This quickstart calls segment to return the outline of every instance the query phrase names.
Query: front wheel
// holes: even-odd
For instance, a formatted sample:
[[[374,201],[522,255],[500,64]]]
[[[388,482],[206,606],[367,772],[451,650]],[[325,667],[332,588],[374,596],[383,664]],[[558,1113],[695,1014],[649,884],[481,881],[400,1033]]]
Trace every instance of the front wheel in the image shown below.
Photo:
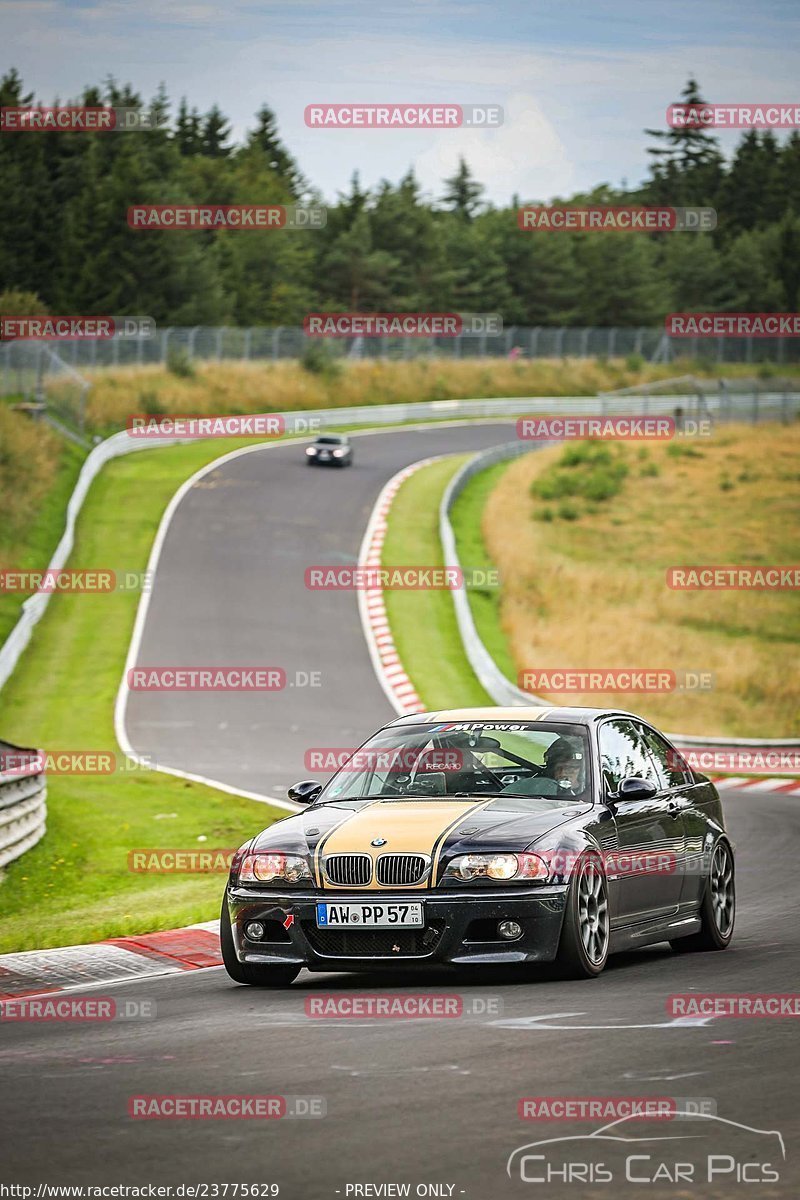
[[[223,897],[220,919],[220,940],[223,963],[228,974],[235,982],[253,986],[280,988],[289,986],[300,972],[300,967],[279,965],[246,964],[239,961],[234,945],[227,900]]]
[[[716,843],[712,856],[711,866],[700,909],[701,928],[696,934],[670,941],[671,948],[678,953],[713,951],[726,949],[732,938],[735,920],[735,876],[732,850],[726,841],[721,840]]]
[[[607,884],[599,859],[596,855],[590,853],[580,857],[570,885],[556,964],[561,974],[569,978],[592,978],[600,974],[607,960],[610,940],[610,925]]]

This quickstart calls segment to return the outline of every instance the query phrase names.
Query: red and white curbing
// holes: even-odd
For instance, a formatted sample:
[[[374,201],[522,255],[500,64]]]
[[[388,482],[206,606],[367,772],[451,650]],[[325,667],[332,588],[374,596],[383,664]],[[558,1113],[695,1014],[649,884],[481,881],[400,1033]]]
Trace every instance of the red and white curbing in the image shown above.
[[[382,587],[367,588],[359,593],[359,609],[366,639],[378,680],[398,715],[427,711],[401,662],[391,633]],[[392,477],[382,490],[374,507],[359,551],[358,566],[376,568],[382,567],[382,554],[388,526],[388,515],[397,492],[406,480],[422,468],[441,460],[442,456],[434,456],[411,464]]]
[[[777,777],[749,776],[726,776],[712,775],[711,778],[718,790],[738,790],[761,789],[774,793],[800,796],[800,780]]]
[[[4,1002],[35,995],[48,995],[74,989],[92,989],[111,984],[222,965],[217,920],[178,929],[112,939],[98,943],[0,955],[0,1023],[2,1023]]]

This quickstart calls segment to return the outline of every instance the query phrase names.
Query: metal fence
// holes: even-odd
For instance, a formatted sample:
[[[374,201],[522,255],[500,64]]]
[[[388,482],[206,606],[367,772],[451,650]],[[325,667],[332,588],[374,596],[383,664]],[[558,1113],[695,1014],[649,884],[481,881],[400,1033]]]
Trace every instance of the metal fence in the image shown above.
[[[12,341],[0,347],[0,396],[22,396],[27,401],[63,417],[71,425],[83,431],[86,402],[91,384],[48,343],[39,341]]]
[[[119,336],[105,340],[64,340],[57,344],[57,358],[77,372],[97,368],[228,361],[247,362],[295,360],[303,357],[311,345],[325,345],[325,352],[335,358],[354,360],[373,359],[407,360],[422,357],[449,359],[481,357],[560,358],[608,358],[637,356],[647,361],[668,362],[685,358],[725,363],[800,363],[800,340],[779,338],[669,338],[661,328],[508,326],[499,336],[466,334],[436,338],[317,338],[307,336],[301,327],[196,327],[162,327],[149,336]],[[16,342],[0,346],[0,386],[3,395],[23,391],[31,373],[54,352],[46,343]]]

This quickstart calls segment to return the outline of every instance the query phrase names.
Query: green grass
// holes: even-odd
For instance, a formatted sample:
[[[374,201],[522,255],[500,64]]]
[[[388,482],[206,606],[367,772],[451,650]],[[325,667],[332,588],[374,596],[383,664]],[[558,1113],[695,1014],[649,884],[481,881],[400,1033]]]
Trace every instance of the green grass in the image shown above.
[[[67,504],[76,482],[86,454],[77,446],[65,440],[60,450],[58,466],[41,504],[30,524],[14,533],[14,537],[6,537],[0,527],[0,560],[19,571],[37,570],[46,567],[64,531]],[[0,593],[0,646],[5,641],[19,617],[26,595]]]
[[[476,569],[488,572],[494,571],[495,567],[486,550],[481,529],[482,518],[488,496],[509,466],[509,462],[500,462],[471,478],[452,506],[451,517],[459,558],[465,570]],[[468,589],[468,597],[472,616],[481,640],[499,668],[509,680],[515,680],[517,674],[501,624],[500,611],[501,586]]]
[[[491,704],[491,700],[478,681],[465,657],[457,625],[451,592],[443,590],[388,590],[384,593],[388,617],[399,656],[422,701],[428,709]],[[423,566],[441,566],[443,561],[438,532],[438,509],[442,494],[450,478],[469,456],[453,456],[421,469],[402,484],[392,505],[382,559],[384,566],[416,565]]]
[[[85,942],[211,919],[218,914],[221,876],[131,874],[126,867],[129,849],[155,847],[189,849],[232,847],[285,812],[156,772],[133,771],[101,776],[51,776],[48,782],[48,830],[42,842],[0,873],[0,952]],[[0,694],[0,737],[19,743],[53,749],[118,751],[113,730],[113,705],[122,673],[138,601],[138,592],[97,595],[54,595],[14,675]],[[229,439],[139,452],[108,464],[94,482],[79,518],[70,568],[108,568],[119,572],[144,571],[163,510],[180,484],[204,464],[253,441]],[[410,629],[400,649],[416,671],[435,648],[437,666],[421,691],[429,705],[487,703],[488,699],[462,657],[450,594],[428,592],[388,597],[436,611],[431,628]],[[66,501],[80,465],[80,452],[68,445],[64,454],[73,466],[50,492],[31,537],[29,562],[14,558],[14,565],[44,566],[63,529]],[[408,533],[420,535],[417,505],[431,515],[422,544],[400,552],[402,561],[441,562],[436,515],[439,497],[457,462],[450,459],[434,482],[432,499],[412,499],[407,516]],[[449,663],[440,658],[439,637],[449,643]],[[15,621],[21,597],[8,597],[16,604],[8,609]]]
[[[154,846],[197,849],[236,846],[283,811],[153,771],[90,776],[51,776],[48,782],[48,831],[43,841],[4,871],[0,883],[0,951],[54,946],[171,927],[218,916],[222,876],[131,874],[127,867],[128,850]],[[139,593],[117,593],[54,595],[13,677],[0,694],[0,734],[10,741],[53,749],[117,750],[113,729],[113,705],[123,670]],[[140,452],[109,464],[95,481],[80,516],[71,567],[144,571],[162,510],[182,481],[204,464],[249,441],[211,442]]]

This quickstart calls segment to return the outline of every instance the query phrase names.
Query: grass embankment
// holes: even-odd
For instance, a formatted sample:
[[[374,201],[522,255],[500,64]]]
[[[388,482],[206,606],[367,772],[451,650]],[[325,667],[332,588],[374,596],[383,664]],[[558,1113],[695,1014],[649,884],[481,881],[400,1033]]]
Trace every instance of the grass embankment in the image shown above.
[[[488,704],[493,703],[473,673],[465,656],[458,631],[451,592],[443,590],[398,590],[384,592],[388,617],[400,659],[427,709]],[[419,470],[402,484],[392,505],[382,557],[384,566],[418,565],[423,566],[441,566],[443,562],[438,529],[439,502],[450,478],[469,455],[449,457]]]
[[[78,447],[62,438],[46,425],[0,405],[0,568],[24,571],[40,569],[47,564],[64,531],[66,505],[82,465],[84,454]],[[5,593],[0,586],[0,646],[19,617],[22,604],[28,594]]]
[[[314,373],[297,362],[220,362],[188,367],[188,375],[176,374],[159,365],[83,371],[92,383],[86,414],[87,428],[105,435],[124,426],[130,413],[172,414],[283,411],[379,404],[506,396],[588,395],[689,373],[703,374],[708,369],[688,361],[654,365],[631,359],[591,360],[583,359],[533,360],[496,359],[365,361],[341,364]],[[727,366],[724,374],[752,374],[753,368]]]
[[[126,859],[130,848],[161,847],[199,849],[234,846],[284,812],[157,772],[139,771],[104,775],[51,775],[48,784],[48,832],[42,843],[6,868],[0,879],[0,951],[59,945],[176,926],[217,916],[223,876],[132,874]],[[0,694],[0,735],[9,740],[53,750],[117,750],[112,715],[139,597],[137,591],[102,594],[55,594],[13,677]],[[78,523],[76,546],[69,565],[75,569],[104,567],[121,572],[144,570],[161,513],[180,483],[199,467],[245,442],[211,442],[139,453],[110,463],[93,484]]]
[[[664,693],[542,694],[555,703],[619,705],[637,710],[665,728],[696,734],[776,737],[800,734],[800,676],[795,668],[800,627],[800,595],[790,591],[677,591],[666,586],[667,567],[688,564],[793,564],[800,558],[800,425],[722,428],[712,438],[661,444],[578,444],[529,454],[505,467],[487,499],[481,527],[485,549],[503,581],[498,614],[516,672],[527,669],[648,667],[712,673],[712,690]],[[483,485],[479,476],[464,503],[477,502]]]

